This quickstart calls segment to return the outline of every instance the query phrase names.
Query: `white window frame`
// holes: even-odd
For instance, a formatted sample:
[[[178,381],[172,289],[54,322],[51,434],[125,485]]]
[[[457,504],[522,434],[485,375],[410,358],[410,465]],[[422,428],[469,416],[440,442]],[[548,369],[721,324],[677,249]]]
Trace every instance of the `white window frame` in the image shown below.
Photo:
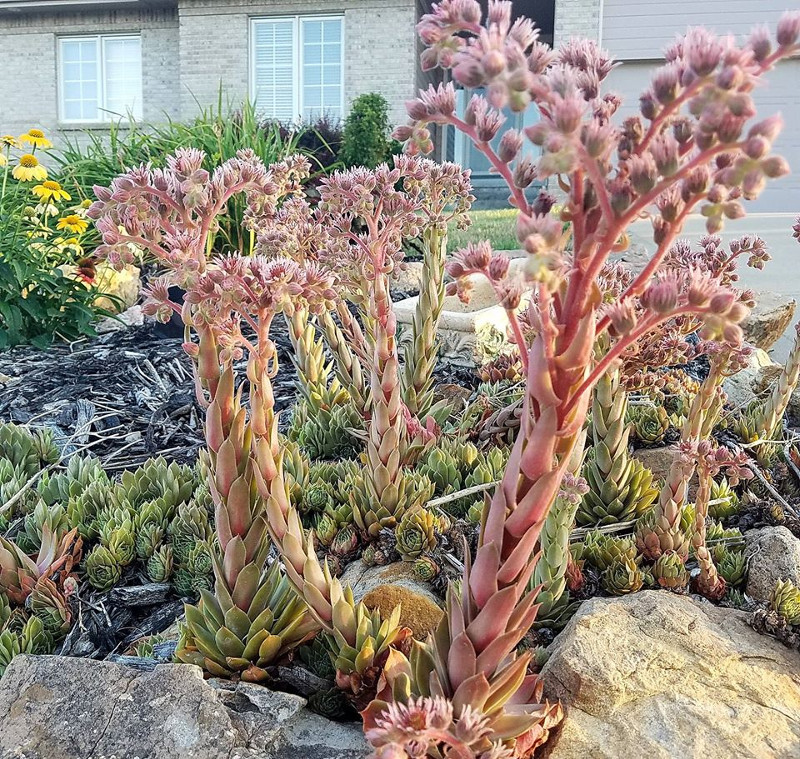
[[[318,21],[339,20],[341,29],[340,40],[340,63],[341,81],[339,110],[341,120],[345,115],[345,51],[346,47],[345,34],[345,15],[341,13],[335,14],[303,14],[251,17],[249,28],[249,44],[248,48],[249,62],[249,99],[257,108],[256,89],[255,27],[260,22],[272,22],[291,21],[293,25],[292,36],[292,52],[294,71],[292,102],[293,117],[292,123],[303,121],[302,93],[304,88],[301,31],[302,21]],[[324,115],[325,111],[321,108],[320,115]],[[269,113],[266,117],[273,117]]]
[[[118,121],[125,123],[129,122],[129,113],[120,114],[112,113],[106,109],[106,98],[105,41],[109,39],[120,40],[137,40],[140,45],[140,56],[138,101],[132,109],[135,118],[142,118],[143,108],[143,86],[142,63],[143,59],[141,47],[142,37],[141,33],[127,33],[123,34],[63,35],[58,37],[58,46],[57,61],[59,124],[108,124]],[[69,119],[65,116],[64,79],[64,68],[63,43],[68,42],[90,42],[95,42],[98,58],[98,117],[94,119],[88,118]]]

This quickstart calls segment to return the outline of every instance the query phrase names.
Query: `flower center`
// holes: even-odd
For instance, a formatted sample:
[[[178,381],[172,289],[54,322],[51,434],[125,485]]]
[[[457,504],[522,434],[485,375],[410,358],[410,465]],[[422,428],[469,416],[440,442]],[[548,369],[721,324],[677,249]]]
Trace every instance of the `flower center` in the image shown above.
[[[48,180],[43,183],[43,187],[49,190],[56,191],[62,190],[59,183],[55,181]]]
[[[44,132],[38,129],[31,129],[27,132],[31,137],[38,138],[43,138],[44,136]]]
[[[26,168],[33,168],[39,165],[38,159],[34,155],[30,154],[25,154],[20,157],[20,165]]]

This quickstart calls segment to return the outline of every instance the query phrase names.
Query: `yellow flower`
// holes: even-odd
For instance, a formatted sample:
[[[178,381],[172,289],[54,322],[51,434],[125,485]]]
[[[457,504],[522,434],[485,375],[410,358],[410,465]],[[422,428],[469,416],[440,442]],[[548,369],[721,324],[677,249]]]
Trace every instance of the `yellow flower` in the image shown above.
[[[2,135],[0,138],[0,145],[7,147],[17,147],[17,142],[16,138],[12,135]]]
[[[52,180],[48,180],[34,187],[32,191],[40,200],[45,201],[71,200],[71,196],[66,192],[58,182]]]
[[[76,214],[71,214],[64,217],[60,218],[57,224],[57,229],[61,230],[65,230],[74,234],[80,234],[88,228],[88,222]]]
[[[19,141],[20,145],[28,144],[45,149],[52,147],[52,143],[45,137],[44,132],[38,129],[30,129],[27,133],[20,136]]]
[[[19,164],[12,170],[12,176],[21,181],[28,181],[35,180],[42,181],[47,178],[47,171],[39,162],[35,156],[31,154],[23,154],[19,160]]]
[[[7,163],[7,158],[4,153],[0,152],[0,167],[4,167]]]

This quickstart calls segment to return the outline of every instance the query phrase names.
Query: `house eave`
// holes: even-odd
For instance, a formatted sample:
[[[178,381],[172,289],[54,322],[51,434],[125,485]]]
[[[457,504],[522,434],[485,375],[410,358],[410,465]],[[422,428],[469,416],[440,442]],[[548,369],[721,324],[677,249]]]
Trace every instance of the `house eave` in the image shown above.
[[[150,9],[165,7],[173,7],[177,5],[177,0],[0,0],[0,15],[13,15],[60,12],[89,12],[94,11]]]

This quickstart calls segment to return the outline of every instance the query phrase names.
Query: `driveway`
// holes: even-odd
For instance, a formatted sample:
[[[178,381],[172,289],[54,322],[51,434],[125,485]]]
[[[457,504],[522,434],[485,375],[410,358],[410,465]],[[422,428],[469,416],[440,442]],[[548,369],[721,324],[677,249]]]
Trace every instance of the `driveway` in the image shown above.
[[[772,259],[761,272],[743,265],[740,270],[742,287],[758,291],[766,291],[779,295],[793,298],[800,304],[800,242],[792,237],[792,228],[797,214],[752,214],[742,219],[727,222],[722,237],[725,243],[746,234],[758,235],[766,241]],[[643,245],[647,250],[653,251],[650,221],[643,220],[634,224],[630,229],[632,245]],[[794,338],[794,328],[791,326],[770,352],[775,361],[783,362],[788,355]],[[695,241],[705,233],[704,218],[694,215],[687,222],[682,236]],[[795,320],[800,319],[800,310],[795,316]],[[800,202],[798,202],[798,215],[800,211]]]

